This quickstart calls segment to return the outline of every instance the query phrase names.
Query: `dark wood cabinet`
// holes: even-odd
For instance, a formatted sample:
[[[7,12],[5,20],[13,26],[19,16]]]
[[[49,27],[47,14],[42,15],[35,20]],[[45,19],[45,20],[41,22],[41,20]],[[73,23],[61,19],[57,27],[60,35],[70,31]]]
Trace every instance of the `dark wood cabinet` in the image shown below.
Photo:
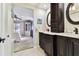
[[[66,51],[67,52],[67,56],[73,56],[73,44],[72,40],[74,39],[67,37],[65,38],[67,38],[67,42],[66,46],[68,47]]]
[[[61,36],[57,36],[57,55],[60,56],[72,56],[73,54],[73,45],[72,38]]]
[[[66,51],[66,55],[69,56],[79,56],[79,39],[75,38],[67,37],[64,38],[67,40],[66,47],[67,45],[67,50],[64,51]]]
[[[67,37],[61,36],[57,36],[57,55],[62,56],[79,56],[79,39],[75,38]]]
[[[46,52],[46,54],[50,56],[53,55],[53,37],[51,35],[40,33],[39,36],[40,36],[39,39],[40,37],[39,43],[40,47]]]
[[[67,41],[67,44],[66,44],[68,48],[67,47],[66,53],[67,51],[67,56],[79,56],[79,39],[75,38],[66,37]]]
[[[73,39],[72,43],[74,44],[72,44],[73,48],[72,47],[73,50],[73,56],[79,56],[79,39]]]
[[[57,55],[60,56],[72,56],[73,54],[73,47],[72,38],[61,36],[57,36]]]
[[[51,3],[51,31],[54,32],[64,32],[64,4],[62,3]]]
[[[70,37],[62,36],[56,35],[52,35],[41,33],[39,33],[39,44],[41,48],[45,51],[48,56],[79,56],[79,39]]]
[[[58,36],[57,37],[57,54],[58,56],[62,56],[65,55],[65,50],[66,46],[65,48],[66,41],[64,37]]]

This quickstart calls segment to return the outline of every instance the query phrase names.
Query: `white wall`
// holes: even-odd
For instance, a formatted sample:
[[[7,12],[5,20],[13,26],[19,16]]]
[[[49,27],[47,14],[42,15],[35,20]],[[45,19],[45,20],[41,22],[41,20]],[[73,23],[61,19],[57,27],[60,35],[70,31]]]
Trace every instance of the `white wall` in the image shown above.
[[[35,31],[36,35],[35,33],[36,38],[34,39],[36,39],[35,42],[35,46],[38,47],[39,45],[39,31],[45,31],[45,25],[46,27],[45,23],[46,13],[46,11],[42,9],[36,9],[36,15],[35,13],[36,17],[35,25],[36,27]],[[37,22],[38,18],[42,19],[42,24],[37,24]]]
[[[45,28],[44,24],[45,26],[45,20],[46,16],[45,18],[46,12],[46,11],[42,9],[37,9],[36,11],[36,15],[37,19],[36,22],[37,26],[36,26],[39,31],[46,29]],[[42,20],[42,24],[37,24],[37,22],[39,18]]]
[[[36,17],[38,20],[38,18],[42,19],[42,24],[37,24],[37,20],[36,19],[35,25],[36,23],[36,31],[35,29],[36,33],[36,37],[37,41],[36,39],[36,45],[39,45],[39,31],[46,31],[46,29],[50,29],[50,26],[49,28],[46,22],[46,20],[48,12],[50,12],[50,7],[48,10],[38,9],[36,11]],[[50,22],[50,18],[48,21]]]
[[[72,30],[76,29],[74,27],[78,28],[78,33],[79,31],[79,25],[74,25],[68,22],[66,18],[66,9],[68,4],[67,3],[63,6],[65,7],[64,10],[64,16],[65,24],[64,22],[65,26],[65,32],[68,33],[76,33]]]
[[[48,29],[50,30],[48,31],[51,31],[51,27],[48,26],[46,20],[47,16],[50,11],[50,7],[46,12],[45,17],[45,30]],[[48,18],[48,22],[50,26],[51,24],[51,13]]]
[[[38,20],[38,18],[42,19],[42,24],[37,24],[37,27],[39,31],[46,31],[47,28],[49,28],[46,22],[47,15],[50,11],[50,7],[48,10],[38,9],[37,9],[36,13],[37,11],[36,16],[37,14],[37,18]],[[50,19],[48,19],[48,22],[50,22]],[[37,21],[36,19],[36,23]]]

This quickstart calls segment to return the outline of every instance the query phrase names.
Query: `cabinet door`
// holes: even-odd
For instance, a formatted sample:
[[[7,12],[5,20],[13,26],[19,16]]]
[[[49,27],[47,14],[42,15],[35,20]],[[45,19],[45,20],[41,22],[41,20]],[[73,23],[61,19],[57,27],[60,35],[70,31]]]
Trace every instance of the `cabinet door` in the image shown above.
[[[68,38],[63,36],[57,36],[57,55],[62,56],[68,56],[70,52],[69,51],[71,47],[71,44],[69,40],[68,42]],[[70,48],[69,49],[69,47],[70,47]]]
[[[47,54],[51,56],[52,54],[53,56],[53,39],[51,35],[46,35],[45,39],[46,37],[45,42],[45,50]]]
[[[39,33],[39,44],[42,49],[45,49],[45,35],[43,33]]]
[[[79,43],[76,43],[75,41],[74,46],[74,56],[79,56]]]
[[[67,47],[68,45],[67,54],[69,56],[73,56],[73,41],[72,43],[73,39],[68,37],[67,38]]]
[[[57,55],[62,56],[66,55],[65,54],[65,41],[64,37],[58,36],[57,39]]]
[[[77,39],[78,40],[74,39],[73,46],[73,55],[75,56],[79,56],[79,40]]]
[[[68,46],[68,56],[79,56],[79,40],[75,38],[67,38],[68,40],[68,44],[67,42]]]
[[[39,39],[39,44],[42,49],[46,52],[46,54],[50,56],[53,55],[53,39],[52,38],[53,36],[41,33],[40,32]]]
[[[75,38],[65,37],[65,50],[64,48],[65,52],[64,52],[66,56],[79,56],[79,40]]]

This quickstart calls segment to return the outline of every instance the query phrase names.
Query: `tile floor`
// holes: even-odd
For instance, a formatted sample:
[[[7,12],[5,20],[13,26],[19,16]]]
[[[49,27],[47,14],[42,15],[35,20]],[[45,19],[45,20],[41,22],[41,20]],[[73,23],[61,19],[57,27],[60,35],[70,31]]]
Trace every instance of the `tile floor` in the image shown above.
[[[39,47],[35,48],[32,48],[21,51],[14,53],[14,56],[46,56],[45,52]]]

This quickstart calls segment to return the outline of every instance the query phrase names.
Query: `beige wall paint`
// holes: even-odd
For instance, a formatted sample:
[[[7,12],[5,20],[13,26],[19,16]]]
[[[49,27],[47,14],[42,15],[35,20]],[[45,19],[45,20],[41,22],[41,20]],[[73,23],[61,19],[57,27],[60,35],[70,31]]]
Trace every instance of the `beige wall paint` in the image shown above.
[[[64,22],[65,26],[65,33],[76,33],[72,30],[76,29],[74,27],[78,28],[78,33],[79,31],[79,25],[75,25],[71,24],[67,21],[66,14],[66,9],[68,4],[66,3],[65,2],[64,9],[64,16],[65,24]]]

